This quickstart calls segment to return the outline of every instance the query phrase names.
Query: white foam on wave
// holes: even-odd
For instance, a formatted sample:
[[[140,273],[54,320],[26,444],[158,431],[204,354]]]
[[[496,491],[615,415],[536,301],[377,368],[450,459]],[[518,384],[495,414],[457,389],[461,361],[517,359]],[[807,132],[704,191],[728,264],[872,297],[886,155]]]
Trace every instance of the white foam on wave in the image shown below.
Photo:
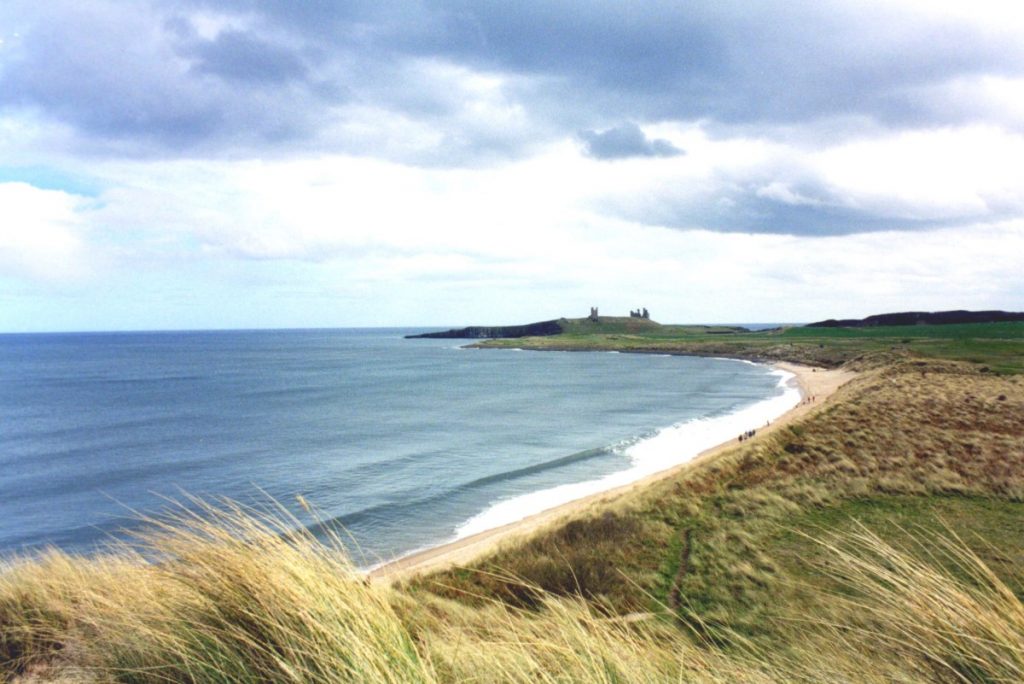
[[[774,368],[771,373],[779,377],[778,387],[781,393],[724,416],[696,419],[661,429],[649,438],[638,441],[623,449],[631,464],[628,469],[612,473],[599,479],[567,484],[509,498],[498,502],[456,528],[456,540],[524,519],[532,515],[584,497],[634,482],[648,476],[690,461],[707,449],[734,439],[745,431],[762,427],[797,405],[802,397],[793,373]]]

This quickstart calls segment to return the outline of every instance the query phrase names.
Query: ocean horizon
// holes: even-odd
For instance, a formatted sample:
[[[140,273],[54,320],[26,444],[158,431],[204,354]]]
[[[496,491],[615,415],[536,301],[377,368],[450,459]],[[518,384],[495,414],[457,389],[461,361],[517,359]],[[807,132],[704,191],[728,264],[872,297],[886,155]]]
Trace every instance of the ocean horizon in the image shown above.
[[[156,515],[185,494],[260,505],[277,500],[312,528],[321,523],[341,526],[351,538],[353,558],[362,568],[519,519],[541,510],[663,470],[784,412],[799,400],[789,374],[745,361],[678,356],[464,349],[459,340],[405,340],[402,336],[438,327],[277,330],[24,333],[0,336],[0,554],[30,553],[49,545],[84,554],[138,526],[138,513]],[[312,518],[298,503],[300,497],[316,509]]]
[[[72,330],[28,330],[0,332],[0,337],[64,335],[97,335],[218,333],[293,332],[326,332],[337,331],[394,332],[401,331],[405,334],[414,334],[466,328],[466,324],[445,324],[447,325],[412,326],[323,326],[228,328],[164,328]],[[743,327],[753,331],[757,331],[789,326],[804,326],[807,322],[764,323],[703,322],[678,324],[678,325]]]

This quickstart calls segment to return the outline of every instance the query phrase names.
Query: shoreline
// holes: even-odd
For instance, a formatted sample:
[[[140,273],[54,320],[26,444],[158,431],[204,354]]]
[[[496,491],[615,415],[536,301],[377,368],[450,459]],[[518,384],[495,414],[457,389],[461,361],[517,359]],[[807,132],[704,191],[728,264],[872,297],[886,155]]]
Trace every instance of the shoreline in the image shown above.
[[[381,564],[367,571],[366,576],[371,582],[394,582],[417,575],[468,563],[493,551],[500,545],[514,538],[526,538],[542,528],[572,516],[595,504],[606,502],[674,475],[683,470],[706,462],[738,444],[735,438],[705,449],[689,460],[631,482],[566,502],[516,521],[442,544],[424,549]],[[770,367],[794,374],[802,398],[798,404],[773,420],[767,427],[758,427],[756,435],[749,440],[755,441],[824,405],[836,390],[855,376],[854,372],[836,369],[830,370],[784,362],[773,362]],[[807,402],[806,397],[816,397],[815,401]]]

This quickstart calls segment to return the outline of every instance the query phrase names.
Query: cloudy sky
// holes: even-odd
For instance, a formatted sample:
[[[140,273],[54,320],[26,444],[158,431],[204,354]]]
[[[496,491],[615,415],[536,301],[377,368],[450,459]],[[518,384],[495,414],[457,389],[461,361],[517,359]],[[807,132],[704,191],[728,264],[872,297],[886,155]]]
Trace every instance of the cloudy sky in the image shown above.
[[[0,5],[0,331],[501,324],[585,314],[595,305],[609,315],[645,305],[662,322],[785,322],[906,310],[1024,308],[1024,8],[1017,2],[923,0],[835,2],[612,1],[218,0],[4,0]]]

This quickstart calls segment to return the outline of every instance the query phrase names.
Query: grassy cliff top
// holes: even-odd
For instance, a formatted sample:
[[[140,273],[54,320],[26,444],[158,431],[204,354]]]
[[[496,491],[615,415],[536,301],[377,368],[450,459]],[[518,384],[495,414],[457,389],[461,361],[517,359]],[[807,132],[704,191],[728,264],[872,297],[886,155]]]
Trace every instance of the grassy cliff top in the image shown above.
[[[963,360],[996,373],[1024,373],[1024,322],[1010,322],[943,325],[881,326],[866,328],[821,328],[793,327],[753,332],[741,328],[698,326],[663,325],[642,319],[600,317],[596,323],[585,319],[559,321],[564,331],[561,335],[489,340],[478,345],[487,348],[515,347],[542,350],[610,350],[736,357],[764,361],[784,361],[834,367],[859,360],[880,363],[888,359],[921,358]]]
[[[599,316],[596,322],[589,318],[561,319],[557,321],[564,334],[573,336],[586,335],[631,334],[653,337],[668,337],[694,335],[703,335],[746,332],[743,328],[723,326],[685,325],[663,325],[647,318]]]

